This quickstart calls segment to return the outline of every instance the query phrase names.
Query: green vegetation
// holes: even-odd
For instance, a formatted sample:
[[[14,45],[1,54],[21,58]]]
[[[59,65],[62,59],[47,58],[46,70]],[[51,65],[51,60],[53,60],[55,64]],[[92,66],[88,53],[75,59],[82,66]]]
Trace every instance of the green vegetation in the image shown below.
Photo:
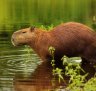
[[[54,76],[58,76],[58,80],[60,83],[61,80],[65,80],[64,79],[63,75],[70,77],[68,84],[69,85],[65,88],[63,88],[67,90],[65,91],[96,91],[96,75],[94,75],[94,77],[87,81],[86,82],[86,77],[88,74],[89,73],[85,73],[85,75],[81,75],[80,72],[80,71],[84,71],[83,72],[85,71],[81,68],[80,63],[73,62],[69,62],[67,57],[65,56],[61,59],[62,61],[62,63],[65,67],[64,71],[65,70],[64,72],[63,69],[61,69],[57,67],[55,68],[54,52],[56,50],[52,47],[50,47],[49,50],[50,54],[51,54],[53,59],[52,59],[51,63],[53,68],[53,74]]]
[[[56,25],[61,24],[59,23],[73,21],[80,22],[92,27],[96,27],[96,24],[93,25],[93,23],[96,23],[96,19],[93,17],[96,17],[96,0],[66,0],[46,0],[46,3],[45,0],[0,0],[0,31],[8,31],[6,32],[14,31],[18,29],[34,25],[39,26],[43,25],[46,26],[50,26],[51,24]]]

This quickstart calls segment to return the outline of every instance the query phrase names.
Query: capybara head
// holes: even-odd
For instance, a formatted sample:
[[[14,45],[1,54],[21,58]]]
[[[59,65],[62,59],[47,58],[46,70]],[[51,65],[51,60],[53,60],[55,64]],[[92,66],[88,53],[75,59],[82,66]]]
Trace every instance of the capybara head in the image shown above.
[[[29,27],[31,28],[27,28],[19,30],[13,33],[11,40],[13,45],[16,46],[21,45],[25,45],[31,42],[34,43],[35,39],[36,33],[35,33],[37,29],[34,27]]]

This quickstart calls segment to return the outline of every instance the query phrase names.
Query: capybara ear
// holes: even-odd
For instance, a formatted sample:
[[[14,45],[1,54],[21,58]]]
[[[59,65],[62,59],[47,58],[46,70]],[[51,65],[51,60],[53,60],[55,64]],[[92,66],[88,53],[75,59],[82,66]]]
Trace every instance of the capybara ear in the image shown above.
[[[35,28],[35,26],[31,26],[30,29],[32,32]]]

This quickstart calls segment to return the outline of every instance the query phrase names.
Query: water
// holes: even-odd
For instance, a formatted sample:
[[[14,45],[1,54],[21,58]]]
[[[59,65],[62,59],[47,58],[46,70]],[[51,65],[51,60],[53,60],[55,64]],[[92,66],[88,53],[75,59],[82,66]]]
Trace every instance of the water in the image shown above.
[[[49,91],[50,88],[50,90],[53,89],[57,88],[54,85],[52,88],[52,80],[53,78],[51,64],[49,64],[45,62],[42,63],[40,59],[35,53],[33,50],[26,46],[24,47],[25,46],[19,47],[15,47],[11,44],[10,37],[1,36],[0,39],[0,91],[38,91],[39,88],[39,91]],[[56,84],[57,85],[59,86],[59,84],[57,81]],[[63,83],[65,87],[65,83],[63,81]]]
[[[4,35],[0,36],[0,91],[38,91],[39,88],[39,91],[48,91],[52,89],[56,89],[56,88],[54,85],[52,88],[52,80],[53,78],[51,64],[49,64],[45,62],[42,63],[42,62],[35,52],[30,48],[27,46],[18,47],[14,47],[11,43],[10,37],[9,37]],[[60,86],[58,84],[60,83],[56,82],[56,85]],[[65,87],[65,83],[63,83],[64,85]]]
[[[25,47],[19,48],[17,48],[13,47],[11,43],[10,38],[6,37],[0,37],[0,91],[14,91],[14,87],[13,83],[15,78],[18,77],[26,78],[31,76],[32,72],[34,72],[35,69],[37,65],[38,65],[40,61],[37,55],[35,54],[34,53],[34,52]],[[27,52],[29,51],[30,53]]]

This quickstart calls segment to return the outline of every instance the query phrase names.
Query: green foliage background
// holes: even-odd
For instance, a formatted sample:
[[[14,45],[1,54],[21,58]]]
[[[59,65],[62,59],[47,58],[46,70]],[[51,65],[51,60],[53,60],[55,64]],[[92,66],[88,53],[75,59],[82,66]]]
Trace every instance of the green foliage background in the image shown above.
[[[83,23],[92,27],[93,27],[94,19],[95,19],[94,16],[96,17],[96,0],[45,0],[47,1],[43,0],[0,0],[0,31],[15,31],[14,28],[18,29],[20,28],[29,26],[34,25],[38,26],[41,25],[47,26],[52,24],[55,25],[56,25],[62,22],[74,21]]]

